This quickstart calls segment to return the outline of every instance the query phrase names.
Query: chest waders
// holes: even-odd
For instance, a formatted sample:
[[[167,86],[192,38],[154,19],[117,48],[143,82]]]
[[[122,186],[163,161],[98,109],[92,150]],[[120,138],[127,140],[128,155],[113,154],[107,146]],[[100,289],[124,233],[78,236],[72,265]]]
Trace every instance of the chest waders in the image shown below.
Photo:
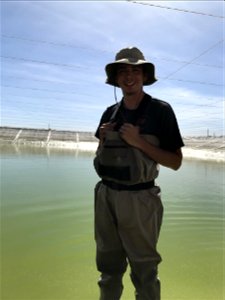
[[[129,262],[131,269],[131,279],[135,287],[137,300],[160,300],[160,285],[157,275],[157,266],[162,259],[156,249],[160,229],[162,220],[163,209],[160,197],[160,188],[154,185],[154,180],[158,175],[158,164],[152,160],[136,148],[130,146],[122,140],[117,132],[108,132],[104,142],[98,149],[94,161],[94,165],[97,173],[103,179],[95,186],[95,236],[97,248],[96,260],[98,269],[102,274],[99,281],[100,293],[100,300],[119,300],[123,289],[122,278]],[[155,136],[143,135],[144,138],[154,145],[158,145],[158,141]]]
[[[96,155],[94,159],[94,166],[97,173],[102,179],[129,186],[152,181],[157,177],[159,172],[157,163],[151,159],[140,150],[129,145],[124,141],[120,137],[118,132],[111,131],[107,132],[105,140],[103,144],[99,146]],[[159,144],[157,137],[150,135],[142,135],[143,138],[153,145],[158,146]]]

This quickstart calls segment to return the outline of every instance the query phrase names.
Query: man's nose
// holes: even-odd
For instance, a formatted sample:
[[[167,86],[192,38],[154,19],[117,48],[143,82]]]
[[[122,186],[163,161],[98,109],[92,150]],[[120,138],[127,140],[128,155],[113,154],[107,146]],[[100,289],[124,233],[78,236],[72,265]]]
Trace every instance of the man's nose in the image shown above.
[[[129,77],[133,76],[133,71],[131,70],[127,70],[126,72],[126,76]]]

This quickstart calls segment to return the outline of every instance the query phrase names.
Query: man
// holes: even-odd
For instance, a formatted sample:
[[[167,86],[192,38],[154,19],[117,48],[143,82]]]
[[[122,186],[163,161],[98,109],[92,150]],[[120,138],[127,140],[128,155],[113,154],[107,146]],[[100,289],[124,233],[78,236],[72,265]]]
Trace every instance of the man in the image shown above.
[[[123,95],[122,101],[107,108],[103,114],[95,136],[100,140],[94,163],[97,173],[102,179],[95,187],[95,236],[97,248],[96,263],[101,275],[98,283],[100,288],[100,300],[120,300],[123,288],[122,279],[129,262],[131,270],[131,279],[135,287],[136,300],[160,300],[160,284],[157,274],[157,267],[161,260],[156,248],[162,221],[163,209],[160,197],[160,189],[153,180],[158,176],[158,164],[177,170],[181,166],[182,160],[181,148],[183,144],[174,112],[168,103],[154,98],[144,92],[143,86],[152,84],[156,81],[154,71],[154,65],[146,61],[141,51],[134,47],[120,50],[117,54],[114,62],[106,65],[107,83],[121,88]]]

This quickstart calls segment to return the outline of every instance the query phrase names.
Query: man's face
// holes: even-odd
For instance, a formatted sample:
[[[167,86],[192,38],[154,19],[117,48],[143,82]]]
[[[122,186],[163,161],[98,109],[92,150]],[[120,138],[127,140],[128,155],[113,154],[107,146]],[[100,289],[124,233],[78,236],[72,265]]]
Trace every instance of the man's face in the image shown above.
[[[123,64],[122,64],[118,66],[116,79],[118,84],[122,90],[124,95],[133,95],[140,92],[141,91],[143,87],[143,83],[145,79],[144,77],[143,70],[142,66],[138,66]]]

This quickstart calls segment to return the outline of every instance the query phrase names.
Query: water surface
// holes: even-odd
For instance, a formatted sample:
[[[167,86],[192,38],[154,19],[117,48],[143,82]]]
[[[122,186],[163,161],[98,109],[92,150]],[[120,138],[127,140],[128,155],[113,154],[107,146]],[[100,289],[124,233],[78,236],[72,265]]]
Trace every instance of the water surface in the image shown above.
[[[98,178],[94,171],[92,163],[93,153],[59,150],[48,150],[44,148],[12,147],[2,147],[1,170],[1,284],[1,300],[93,300],[98,299],[98,289],[96,283],[99,275],[95,267],[95,246],[93,236],[93,190]],[[223,180],[224,166],[219,163],[196,161],[184,161],[182,168],[177,172],[161,167],[161,173],[157,181],[162,187],[162,197],[165,209],[164,220],[158,247],[163,259],[159,269],[162,286],[162,300],[224,300],[224,261],[223,257],[224,251],[224,199]],[[124,278],[125,291],[121,300],[132,300],[134,291],[127,272]]]

